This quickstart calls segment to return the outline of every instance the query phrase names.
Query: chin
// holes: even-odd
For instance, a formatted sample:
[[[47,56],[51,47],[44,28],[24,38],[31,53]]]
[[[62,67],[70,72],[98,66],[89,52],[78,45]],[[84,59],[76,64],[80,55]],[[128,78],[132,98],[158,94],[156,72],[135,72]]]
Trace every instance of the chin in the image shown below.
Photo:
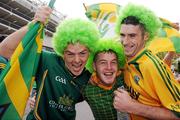
[[[73,75],[78,76],[82,73],[82,70],[81,70],[77,72],[73,71],[73,73],[72,71]]]
[[[103,82],[107,85],[110,85],[114,83],[114,79],[112,80],[107,80],[107,82]]]
[[[108,83],[110,82],[106,83],[105,81],[105,85],[107,86],[111,86],[113,83],[114,82]]]
[[[79,76],[81,74],[78,72],[74,72],[72,73],[76,76]]]

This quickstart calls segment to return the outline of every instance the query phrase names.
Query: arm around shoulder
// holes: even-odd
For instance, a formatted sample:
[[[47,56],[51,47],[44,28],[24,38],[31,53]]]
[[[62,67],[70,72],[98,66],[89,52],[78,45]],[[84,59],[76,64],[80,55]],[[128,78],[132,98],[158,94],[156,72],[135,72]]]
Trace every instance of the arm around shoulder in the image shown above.
[[[180,118],[179,118],[170,110],[162,107],[158,107],[146,105],[138,102],[134,100],[134,102],[132,104],[129,109],[129,113],[135,114],[138,115],[151,119],[155,119],[170,120],[179,120]]]

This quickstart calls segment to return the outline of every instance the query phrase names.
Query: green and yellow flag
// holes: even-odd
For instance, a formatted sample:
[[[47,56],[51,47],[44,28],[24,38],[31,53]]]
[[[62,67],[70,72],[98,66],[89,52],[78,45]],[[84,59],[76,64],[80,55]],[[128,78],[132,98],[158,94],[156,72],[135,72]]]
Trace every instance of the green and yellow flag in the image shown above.
[[[38,22],[33,25],[33,26],[26,34],[24,38],[22,40],[13,54],[11,59],[2,72],[0,76],[0,119],[7,120],[17,120],[22,119],[26,105],[30,92],[32,84],[35,78],[36,71],[37,69],[40,56],[42,49],[42,43],[44,31],[44,25]],[[49,6],[52,7],[55,1],[56,0],[51,0]]]
[[[160,52],[164,52],[173,51],[177,53],[180,53],[180,32],[175,29],[175,24],[163,18],[160,18],[163,24],[162,28],[160,29],[159,33],[156,38],[152,41],[148,47],[152,52],[153,53],[155,54]]]
[[[95,22],[103,38],[115,38],[119,39],[117,35],[115,33],[115,27],[116,17],[118,14],[121,7],[120,5],[112,3],[96,3],[98,4],[94,4],[87,6],[84,5],[86,10],[86,15],[91,21]],[[163,26],[160,31],[156,38],[151,42],[147,48],[149,49],[155,54],[160,53],[158,52],[174,51],[178,53],[180,53],[180,34],[177,30],[173,28],[174,26],[174,24],[169,21],[165,19],[160,18],[163,24]]]
[[[120,5],[119,5],[112,3],[101,3],[97,4],[94,4],[89,6],[85,6],[84,4],[86,11],[86,16],[96,24],[100,32],[102,37],[105,38],[113,38],[118,36],[115,33],[115,29],[114,31],[115,26],[116,18],[118,12],[120,8]]]

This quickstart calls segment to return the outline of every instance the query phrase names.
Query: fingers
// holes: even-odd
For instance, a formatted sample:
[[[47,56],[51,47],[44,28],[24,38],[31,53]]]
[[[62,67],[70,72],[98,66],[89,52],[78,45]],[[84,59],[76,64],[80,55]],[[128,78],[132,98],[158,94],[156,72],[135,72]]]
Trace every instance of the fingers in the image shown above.
[[[47,20],[50,16],[51,12],[52,14],[52,9],[46,6],[43,6],[39,8],[38,9],[35,14],[33,21],[37,21],[35,22],[39,21],[43,23],[44,24],[45,24]]]
[[[118,110],[119,107],[117,106],[119,106],[119,102],[120,98],[116,95],[115,96],[113,102],[113,104],[114,108]],[[115,93],[116,94],[116,93],[119,94],[117,90]]]
[[[29,98],[29,100],[30,108],[33,109],[34,109],[35,105],[35,96],[31,98]]]
[[[112,104],[116,105],[117,102],[118,104],[118,102],[121,98],[121,93],[122,95],[121,90],[119,91],[120,90],[115,90],[114,93],[114,103]]]
[[[114,95],[117,96],[121,94],[119,93],[126,93],[128,92],[123,89],[119,88],[118,89],[114,91]]]
[[[32,95],[29,99],[29,104],[31,109],[34,109],[35,107],[36,95],[37,94],[36,91],[32,91],[31,95],[32,93]],[[34,93],[33,94],[33,92],[34,92]]]

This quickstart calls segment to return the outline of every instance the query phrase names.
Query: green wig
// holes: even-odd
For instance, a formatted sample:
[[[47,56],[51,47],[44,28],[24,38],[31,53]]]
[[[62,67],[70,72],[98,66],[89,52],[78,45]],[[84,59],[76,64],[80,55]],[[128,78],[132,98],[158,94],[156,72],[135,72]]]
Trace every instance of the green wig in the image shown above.
[[[152,11],[148,9],[144,6],[139,5],[135,5],[131,3],[129,3],[120,10],[119,15],[117,19],[115,30],[117,34],[120,34],[120,30],[122,22],[124,19],[130,16],[132,16],[136,17],[139,21],[140,23],[144,25],[145,31],[149,33],[149,39],[146,41],[148,42],[152,40],[157,34],[159,30],[162,25],[161,21],[160,20]]]
[[[100,39],[97,43],[95,47],[94,46],[94,51],[91,53],[88,61],[86,65],[86,68],[91,72],[93,72],[93,61],[94,61],[97,54],[101,52],[107,52],[111,51],[115,53],[117,55],[119,68],[123,68],[125,64],[125,56],[123,47],[121,43],[113,39]]]
[[[67,45],[71,43],[73,44],[79,42],[79,43],[84,45],[91,51],[92,51],[95,43],[100,38],[100,34],[96,26],[93,22],[85,20],[79,19],[68,19],[70,20],[65,20],[61,23],[59,25],[56,29],[56,31],[54,35],[53,36],[53,42],[52,40],[53,47],[55,51],[58,55],[63,56],[64,52],[64,49],[66,49]]]

